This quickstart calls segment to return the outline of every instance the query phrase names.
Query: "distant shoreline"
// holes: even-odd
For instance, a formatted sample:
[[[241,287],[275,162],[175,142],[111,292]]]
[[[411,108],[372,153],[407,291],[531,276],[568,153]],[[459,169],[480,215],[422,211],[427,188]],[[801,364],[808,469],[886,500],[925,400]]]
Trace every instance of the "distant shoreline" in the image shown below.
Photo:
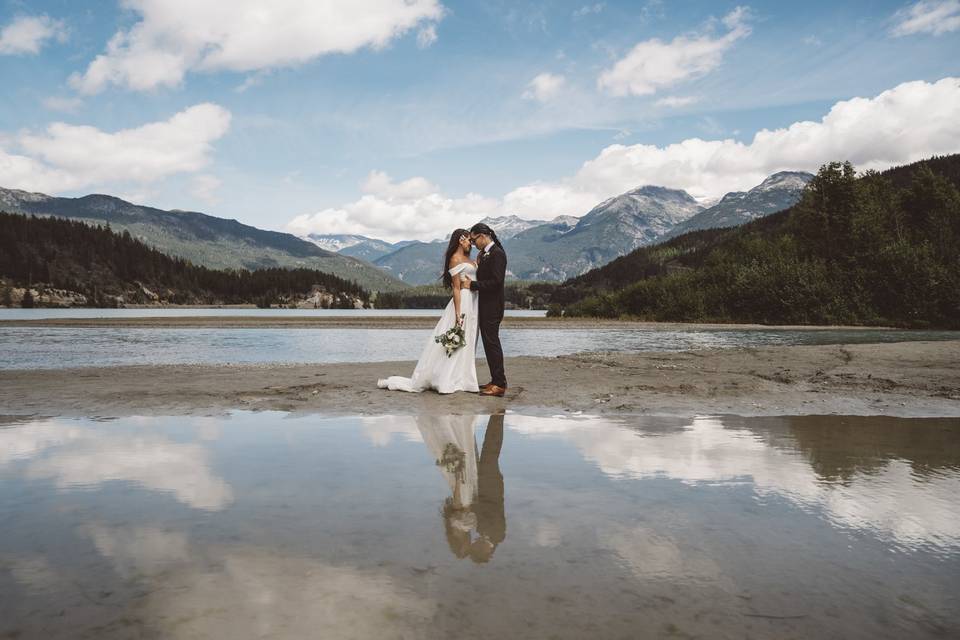
[[[426,329],[435,326],[437,317],[432,315],[408,316],[373,316],[353,315],[331,316],[172,316],[163,317],[149,316],[138,317],[3,319],[0,313],[0,327],[132,327],[155,328],[298,328],[318,329],[331,328]],[[506,316],[501,327],[505,329],[632,329],[674,331],[718,330],[817,331],[844,330],[869,331],[909,331],[898,327],[828,325],[773,325],[749,324],[656,322],[586,318],[559,318]]]
[[[242,409],[347,415],[486,414],[502,409],[527,412],[689,416],[726,414],[748,416],[808,415],[886,415],[906,417],[960,417],[960,339],[950,341],[712,349],[682,352],[618,353],[584,353],[555,357],[513,357],[505,362],[510,386],[505,398],[484,398],[466,392],[442,396],[433,392],[413,394],[376,389],[376,379],[392,375],[410,375],[414,362],[265,365],[156,365],[34,370],[0,370],[0,415],[64,415],[97,416],[208,414]],[[487,371],[483,361],[478,361],[478,373],[485,382]]]

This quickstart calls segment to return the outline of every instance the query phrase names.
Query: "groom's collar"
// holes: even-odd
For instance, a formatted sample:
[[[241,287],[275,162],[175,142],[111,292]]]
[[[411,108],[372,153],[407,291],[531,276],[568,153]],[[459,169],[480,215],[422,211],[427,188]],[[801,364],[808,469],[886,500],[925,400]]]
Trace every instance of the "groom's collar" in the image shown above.
[[[485,254],[488,254],[491,250],[495,243],[491,241],[491,242],[487,244],[483,250]]]

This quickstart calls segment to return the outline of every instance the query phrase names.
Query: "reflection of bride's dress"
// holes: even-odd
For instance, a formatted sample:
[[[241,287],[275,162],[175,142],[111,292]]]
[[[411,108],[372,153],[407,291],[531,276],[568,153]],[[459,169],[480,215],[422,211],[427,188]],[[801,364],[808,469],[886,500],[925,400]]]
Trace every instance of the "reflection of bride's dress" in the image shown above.
[[[417,425],[427,446],[449,486],[455,508],[467,508],[475,501],[478,486],[477,453],[474,431],[475,416],[441,415],[437,416],[423,415],[416,418]],[[450,463],[459,452],[462,461],[462,466]]]
[[[435,342],[435,338],[453,327],[456,321],[453,299],[449,301],[439,321],[432,332],[411,377],[393,376],[378,381],[378,387],[411,392],[420,392],[430,388],[442,393],[452,393],[458,391],[479,392],[475,362],[478,327],[477,318],[478,294],[465,287],[460,289],[461,313],[465,315],[464,324],[466,344],[448,357],[443,347]],[[449,270],[453,277],[476,279],[476,265],[465,261]]]
[[[418,416],[416,420],[423,439],[450,487],[451,497],[446,499],[443,509],[444,525],[448,544],[452,552],[459,558],[469,557],[476,562],[489,562],[498,544],[504,540],[506,532],[503,477],[499,470],[499,456],[503,438],[503,414],[491,416],[485,432],[482,450],[478,456],[474,432],[475,416]]]

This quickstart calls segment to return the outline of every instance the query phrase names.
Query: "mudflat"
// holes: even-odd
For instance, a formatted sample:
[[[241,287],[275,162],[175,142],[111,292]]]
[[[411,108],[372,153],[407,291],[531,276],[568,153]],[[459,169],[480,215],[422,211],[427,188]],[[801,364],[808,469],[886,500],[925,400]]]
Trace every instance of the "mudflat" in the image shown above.
[[[0,414],[22,414],[101,416],[202,413],[241,409],[363,415],[480,414],[506,409],[540,412],[570,412],[668,415],[725,414],[749,416],[818,414],[883,415],[910,417],[960,416],[960,344],[960,340],[849,345],[787,346],[642,353],[586,353],[553,357],[516,357],[505,360],[510,386],[505,398],[488,398],[466,393],[451,394],[390,392],[376,388],[377,378],[412,373],[414,362],[275,365],[175,365],[0,371]],[[481,382],[488,378],[483,360],[477,364]]]

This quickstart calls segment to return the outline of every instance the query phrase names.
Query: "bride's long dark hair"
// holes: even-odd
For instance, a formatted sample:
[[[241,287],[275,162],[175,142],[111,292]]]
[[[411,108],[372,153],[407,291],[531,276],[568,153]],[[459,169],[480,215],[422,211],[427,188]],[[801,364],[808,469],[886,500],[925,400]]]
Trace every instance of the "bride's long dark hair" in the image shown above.
[[[449,272],[450,266],[450,259],[456,252],[460,250],[460,241],[463,236],[469,236],[469,232],[464,229],[455,229],[452,233],[444,256],[443,265],[442,279],[444,287],[448,288],[452,288],[452,277]]]

